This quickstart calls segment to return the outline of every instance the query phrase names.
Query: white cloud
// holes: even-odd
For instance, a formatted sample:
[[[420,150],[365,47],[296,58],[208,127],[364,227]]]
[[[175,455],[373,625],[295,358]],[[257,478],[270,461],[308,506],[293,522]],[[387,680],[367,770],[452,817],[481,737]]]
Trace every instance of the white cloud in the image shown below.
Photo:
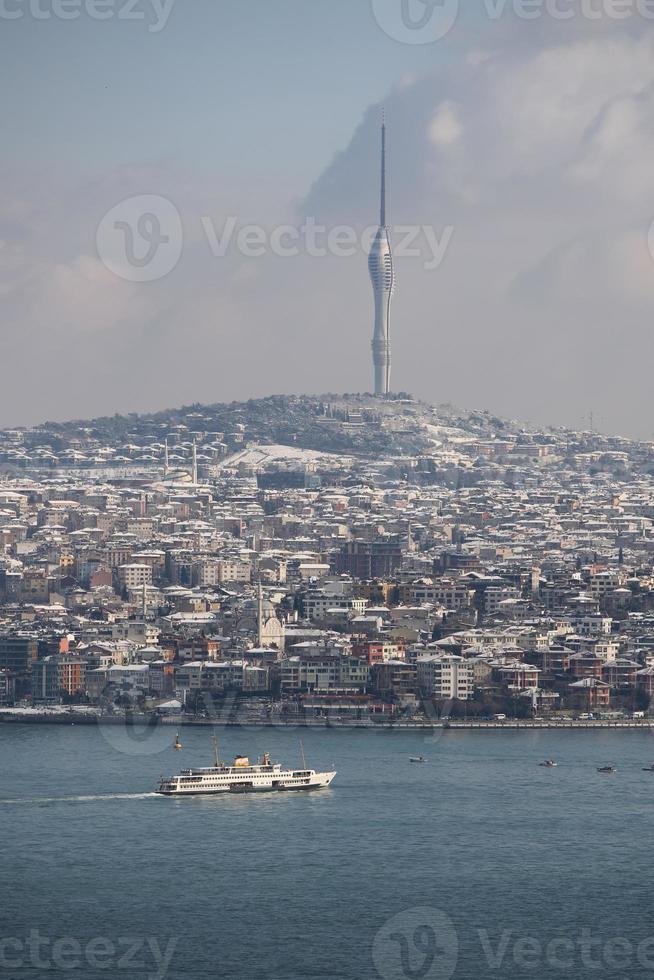
[[[429,128],[429,136],[432,143],[436,146],[446,147],[458,141],[463,133],[463,128],[459,120],[457,108],[451,101],[447,101],[438,106]]]
[[[133,284],[118,280],[96,257],[80,255],[70,262],[57,264],[43,270],[42,274],[31,286],[31,300],[30,305],[32,316],[47,329],[48,325],[67,328],[72,332],[106,330],[117,324],[137,323],[150,317],[156,310],[147,292],[137,290]]]

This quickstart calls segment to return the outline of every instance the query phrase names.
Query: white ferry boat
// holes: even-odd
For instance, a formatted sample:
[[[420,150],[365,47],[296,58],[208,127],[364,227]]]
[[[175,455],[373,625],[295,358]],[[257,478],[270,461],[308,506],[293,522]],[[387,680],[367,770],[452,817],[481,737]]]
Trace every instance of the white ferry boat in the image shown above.
[[[281,764],[272,762],[266,753],[260,761],[252,764],[247,756],[237,756],[231,766],[219,761],[217,747],[215,753],[215,766],[207,768],[187,769],[172,777],[162,777],[157,792],[165,796],[202,795],[206,794],[312,790],[329,787],[337,772],[317,772],[304,766],[295,770],[282,768]]]

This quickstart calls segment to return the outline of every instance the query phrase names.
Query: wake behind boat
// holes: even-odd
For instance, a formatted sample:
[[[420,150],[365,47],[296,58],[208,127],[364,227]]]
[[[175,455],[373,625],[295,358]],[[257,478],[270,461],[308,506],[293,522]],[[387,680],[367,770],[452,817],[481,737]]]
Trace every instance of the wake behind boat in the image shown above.
[[[184,770],[172,777],[162,777],[157,792],[165,796],[202,795],[225,793],[242,793],[311,790],[329,787],[337,772],[320,772],[307,768],[304,762],[301,769],[283,769],[280,763],[273,763],[267,753],[258,762],[251,764],[247,756],[237,756],[231,766],[220,761],[216,745],[215,750],[215,763],[213,767]]]

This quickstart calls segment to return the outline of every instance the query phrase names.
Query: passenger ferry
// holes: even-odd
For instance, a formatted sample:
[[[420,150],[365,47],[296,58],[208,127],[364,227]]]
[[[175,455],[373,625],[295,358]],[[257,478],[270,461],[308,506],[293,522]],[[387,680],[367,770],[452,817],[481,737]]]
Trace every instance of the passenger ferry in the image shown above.
[[[283,769],[280,763],[273,763],[267,753],[257,763],[251,763],[247,756],[237,756],[231,766],[220,761],[216,745],[214,767],[183,770],[173,777],[162,777],[157,792],[165,796],[202,795],[206,794],[312,790],[329,787],[337,772],[318,772],[303,765],[300,769]]]

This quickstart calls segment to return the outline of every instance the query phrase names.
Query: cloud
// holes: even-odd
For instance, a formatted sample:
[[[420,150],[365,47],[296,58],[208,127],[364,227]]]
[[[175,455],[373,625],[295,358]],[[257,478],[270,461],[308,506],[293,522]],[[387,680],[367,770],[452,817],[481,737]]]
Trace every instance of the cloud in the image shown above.
[[[389,125],[391,208],[392,220],[454,225],[455,234],[443,265],[432,275],[413,267],[398,271],[398,293],[394,308],[396,382],[423,395],[487,407],[506,415],[575,425],[590,406],[601,409],[608,430],[650,435],[646,393],[654,302],[654,263],[648,247],[648,231],[654,216],[654,39],[638,32],[601,33],[537,48],[514,46],[448,66],[395,91],[385,102]],[[337,219],[345,211],[372,213],[376,186],[357,198],[350,173],[361,180],[374,163],[376,114],[372,109],[347,149],[314,185],[304,209]],[[633,375],[627,389],[614,384],[619,367]],[[535,395],[534,379],[547,387],[550,398]],[[414,376],[396,378],[399,369]]]
[[[436,401],[452,401],[509,416],[580,425],[591,408],[609,430],[649,436],[650,363],[653,356],[654,262],[648,248],[648,231],[654,217],[654,40],[647,24],[629,23],[628,30],[577,22],[564,33],[560,24],[497,24],[467,44],[458,27],[431,73],[405,73],[389,93],[380,93],[380,105],[370,106],[350,142],[328,165],[301,201],[290,201],[283,175],[258,189],[178,169],[169,163],[90,174],[81,180],[52,173],[6,174],[0,183],[0,298],[5,326],[0,330],[0,356],[4,367],[0,424],[118,411],[146,410],[189,401],[227,400],[283,391],[363,390],[370,388],[371,293],[365,257],[246,258],[232,247],[224,258],[213,257],[204,235],[201,216],[210,215],[219,228],[229,215],[270,228],[310,216],[328,225],[354,223],[359,229],[375,221],[378,208],[379,125],[382,95],[389,125],[389,218],[397,224],[432,225],[440,236],[449,225],[455,229],[443,263],[434,271],[425,270],[425,256],[397,258],[398,290],[393,306],[394,386]],[[95,230],[105,212],[131,194],[160,194],[174,202],[184,220],[185,246],[178,268],[159,283],[123,283],[103,267],[94,250]]]
[[[464,132],[458,117],[457,107],[451,102],[447,101],[438,106],[429,128],[429,138],[434,145],[446,147],[458,141]]]

